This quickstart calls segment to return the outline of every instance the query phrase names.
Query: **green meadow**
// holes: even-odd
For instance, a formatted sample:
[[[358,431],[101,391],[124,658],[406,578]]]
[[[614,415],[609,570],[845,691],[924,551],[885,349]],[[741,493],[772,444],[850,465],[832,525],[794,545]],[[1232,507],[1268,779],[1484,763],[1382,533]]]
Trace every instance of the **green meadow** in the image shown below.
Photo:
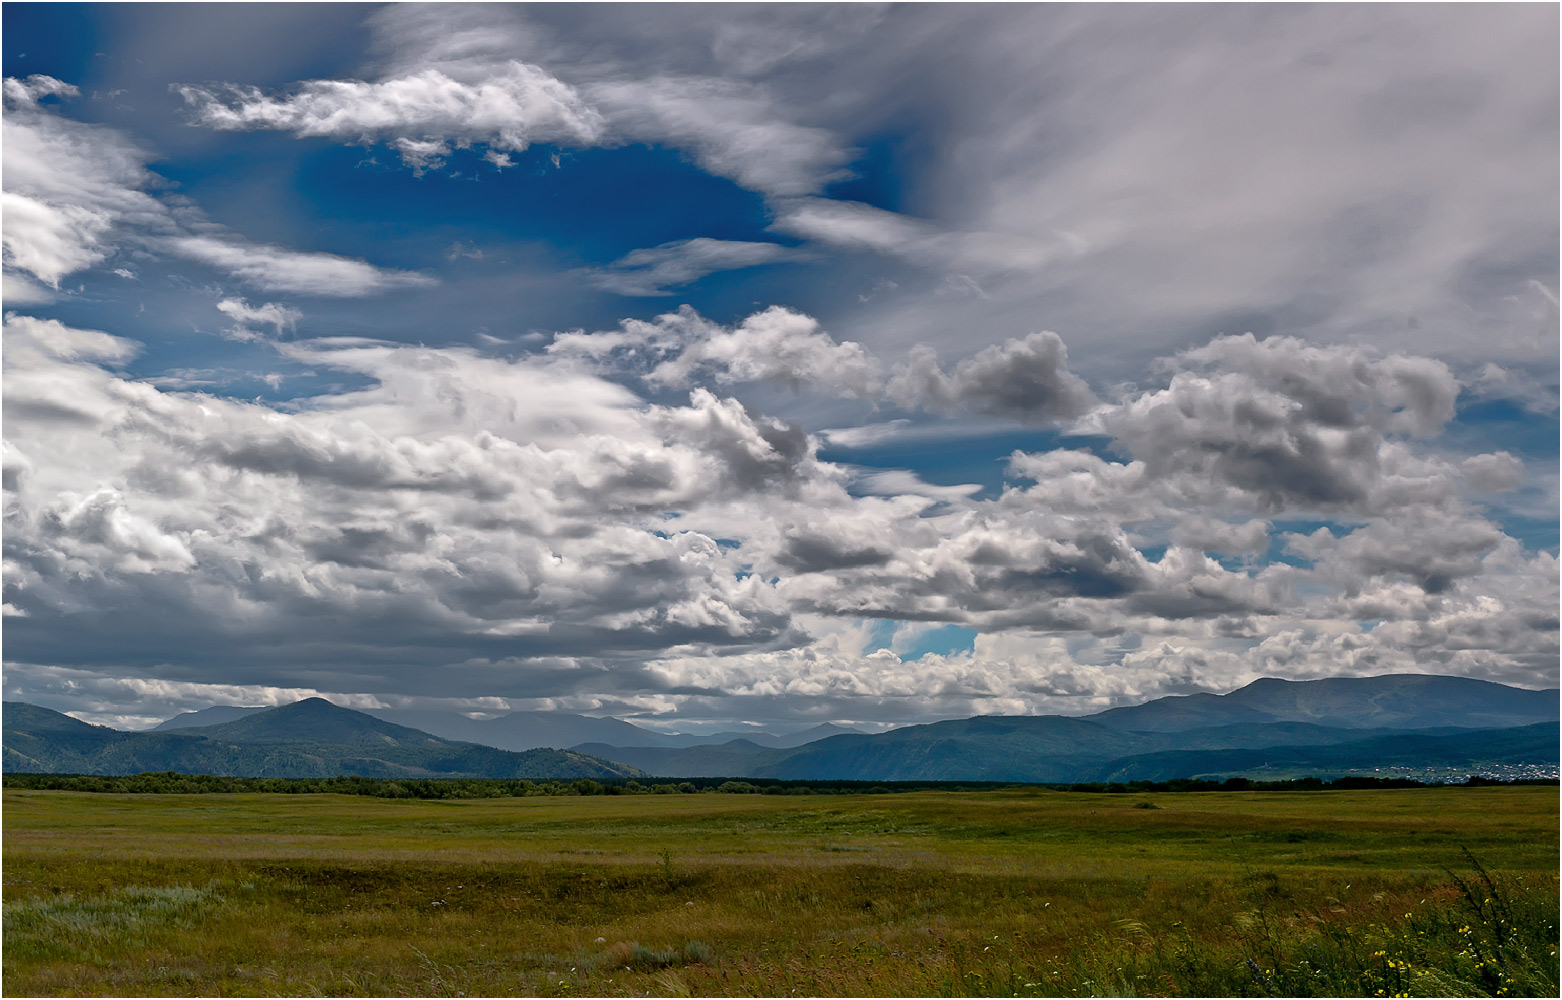
[[[8,995],[660,995],[961,995],[1046,996],[1557,995],[1558,793],[1554,787],[1451,787],[1370,791],[1093,794],[1032,789],[844,795],[659,795],[430,800],[275,794],[135,795],[5,789],[3,991]]]

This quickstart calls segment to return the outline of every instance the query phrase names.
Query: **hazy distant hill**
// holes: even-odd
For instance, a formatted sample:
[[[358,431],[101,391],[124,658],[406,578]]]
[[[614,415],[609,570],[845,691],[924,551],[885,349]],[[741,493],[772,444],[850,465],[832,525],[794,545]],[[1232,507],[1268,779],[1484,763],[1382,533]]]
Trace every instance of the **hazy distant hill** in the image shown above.
[[[865,735],[860,730],[828,723],[824,723],[809,729],[789,734],[762,737],[755,735],[733,734],[740,738],[748,739],[761,745],[780,748],[795,748],[838,735]]]
[[[851,728],[825,723],[800,732],[778,735],[762,732],[723,732],[707,734],[662,734],[613,718],[598,718],[560,712],[514,712],[488,720],[476,720],[458,712],[423,710],[369,709],[363,714],[450,740],[476,743],[516,752],[539,748],[574,748],[585,744],[676,748],[727,743],[735,739],[746,739],[769,748],[797,747],[829,736],[859,732]],[[153,731],[201,728],[229,722],[263,711],[265,707],[216,706],[198,711],[182,713],[159,724]]]
[[[1085,720],[1042,717],[1031,719],[964,720],[913,727],[878,736],[837,737],[792,750],[760,747],[748,741],[693,748],[618,748],[599,744],[580,746],[577,750],[612,757],[661,777],[766,777],[800,779],[904,780],[962,780],[1060,782],[1157,780],[1242,771],[1263,766],[1328,771],[1371,769],[1377,767],[1470,767],[1476,764],[1557,764],[1559,728],[1555,722],[1492,730],[1441,729],[1424,731],[1340,729],[1290,723],[1213,727],[1170,734],[1115,732]]]
[[[195,728],[229,722],[247,715],[268,710],[265,706],[255,707],[231,706],[213,706],[208,708],[184,713],[166,720],[154,727],[152,731],[164,731],[188,728]]]
[[[750,734],[718,744],[679,745],[686,737],[657,735],[622,721],[552,713],[515,713],[483,722],[450,713],[354,712],[315,698],[277,709],[250,711],[216,724],[145,733],[119,733],[28,705],[5,706],[5,769],[100,773],[168,770],[257,775],[478,775],[498,777],[607,777],[645,772],[668,777],[710,776],[880,780],[975,780],[1061,782],[1185,777],[1265,766],[1340,770],[1395,766],[1463,767],[1481,762],[1557,765],[1558,692],[1530,691],[1477,680],[1417,675],[1299,681],[1261,680],[1231,694],[1173,697],[1085,717],[980,717],[912,726],[876,735],[832,732],[828,726],[785,737]],[[538,743],[571,746],[574,751],[497,749],[500,742],[529,747]]]
[[[1112,730],[1089,721],[1057,716],[1031,717],[979,717],[905,728],[874,736],[838,736],[794,750],[755,771],[755,776],[876,780],[989,780],[1072,781],[1080,769],[1149,748],[1145,737]]]
[[[586,744],[597,745],[675,748],[727,743],[736,739],[746,739],[767,747],[780,748],[799,746],[822,738],[856,731],[826,723],[801,732],[778,736],[761,732],[725,732],[709,734],[666,734],[654,732],[615,718],[597,718],[559,712],[514,712],[489,720],[473,720],[459,713],[411,710],[369,710],[366,714],[438,735],[513,750],[522,750],[537,747],[579,747]]]
[[[4,769],[8,771],[120,774],[168,770],[190,773],[262,777],[323,777],[347,773],[375,777],[482,777],[547,779],[604,778],[644,776],[638,769],[571,751],[536,750],[520,753],[445,739],[338,707],[318,698],[250,714],[227,723],[170,732],[127,733],[81,723],[61,714],[22,703],[4,704]]]
[[[595,743],[577,749],[619,760],[658,775],[883,780],[978,780],[1060,782],[1121,779],[1120,774],[1165,778],[1243,769],[1236,762],[1269,760],[1277,747],[1296,767],[1369,768],[1420,755],[1421,766],[1462,767],[1475,762],[1557,764],[1557,740],[1546,741],[1544,728],[1518,729],[1546,722],[1555,733],[1559,695],[1457,678],[1402,676],[1305,682],[1259,681],[1233,694],[1175,697],[1086,717],[981,717],[906,727],[880,735],[838,735],[791,750],[762,746],[747,740],[680,750],[646,746],[626,747]]]
[[[763,747],[747,739],[718,744],[683,747],[640,747],[620,748],[598,743],[582,744],[572,748],[579,752],[594,755],[611,752],[620,755],[624,763],[634,760],[633,766],[652,774],[685,777],[728,776],[756,776],[762,767],[784,757],[789,751],[783,748]]]
[[[1131,757],[1109,763],[1092,778],[1101,781],[1161,780],[1259,770],[1314,770],[1321,773],[1374,768],[1472,768],[1477,765],[1517,765],[1558,761],[1558,739],[1562,732],[1557,723],[1540,723],[1529,726],[1489,730],[1466,730],[1433,734],[1399,733],[1325,746],[1276,746],[1261,748],[1162,752]]]
[[[439,736],[518,751],[542,747],[569,747],[586,742],[640,742],[656,735],[619,719],[589,717],[565,713],[543,712],[514,712],[489,720],[474,720],[455,712],[407,710],[369,710],[366,714],[391,722],[414,727]]]
[[[1452,726],[1475,729],[1507,728],[1560,720],[1558,690],[1533,691],[1467,678],[1405,674],[1363,678],[1332,678],[1301,682],[1267,678],[1225,695],[1200,694],[1163,698],[1140,705],[1109,710],[1088,718],[1113,728],[1135,731],[1174,731],[1243,722],[1309,722],[1331,727],[1417,729]]]
[[[761,747],[748,740],[677,750],[644,747],[624,748],[594,745],[578,748],[594,753],[614,753],[619,759],[655,774],[685,776],[743,776],[880,780],[983,780],[1070,781],[1081,766],[1094,766],[1127,754],[1160,748],[1154,740],[1073,718],[1049,717],[981,717],[908,727],[877,735],[857,734],[839,735],[793,749]]]

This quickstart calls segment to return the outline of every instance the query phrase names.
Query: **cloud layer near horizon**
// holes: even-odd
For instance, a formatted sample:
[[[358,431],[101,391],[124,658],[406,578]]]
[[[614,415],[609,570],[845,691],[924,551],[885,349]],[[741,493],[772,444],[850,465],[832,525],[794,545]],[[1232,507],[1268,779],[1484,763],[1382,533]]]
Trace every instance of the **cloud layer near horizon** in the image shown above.
[[[691,703],[708,712],[865,718],[1078,708],[1191,687],[1229,688],[1283,666],[1292,677],[1434,669],[1523,682],[1555,671],[1556,558],[1526,551],[1486,518],[1473,499],[1522,479],[1523,462],[1503,452],[1452,463],[1419,443],[1449,420],[1458,386],[1438,361],[1231,336],[1167,359],[1167,384],[1073,409],[1077,422],[1111,436],[1104,448],[1013,454],[1007,487],[993,499],[853,490],[854,469],[819,459],[815,437],[699,385],[676,404],[655,404],[599,370],[636,330],[574,336],[553,354],[500,361],[463,348],[434,349],[347,338],[271,344],[289,362],[362,375],[365,386],[278,406],[156,387],[121,371],[138,346],[119,337],[14,314],[6,320],[7,630],[11,657],[182,683],[241,684],[434,699],[451,693],[642,711]],[[874,360],[833,341],[807,317],[767,311],[736,328],[764,329],[766,368],[714,347],[735,334],[686,311],[662,317],[655,330],[687,332],[643,377],[672,382],[817,379],[827,391],[857,392],[847,367],[785,362],[840,350],[869,370]],[[904,661],[889,649],[871,650],[865,620],[966,626],[981,633],[973,651]],[[1042,378],[1023,342],[956,365],[1025,375],[1038,387],[1074,384],[1055,334],[1054,367]],[[1001,380],[967,379],[973,405],[1014,396]],[[1287,531],[1284,522],[1323,517],[1342,527]],[[613,346],[584,366],[594,336]],[[1254,561],[1274,547],[1296,559]]]

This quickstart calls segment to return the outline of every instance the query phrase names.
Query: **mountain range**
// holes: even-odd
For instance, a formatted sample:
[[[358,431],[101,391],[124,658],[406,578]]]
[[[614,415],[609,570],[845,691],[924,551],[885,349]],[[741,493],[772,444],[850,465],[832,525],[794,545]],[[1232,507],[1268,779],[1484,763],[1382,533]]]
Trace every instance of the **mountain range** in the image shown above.
[[[514,751],[551,747],[567,747],[589,742],[628,746],[683,747],[725,743],[735,739],[749,739],[764,747],[779,748],[797,747],[816,740],[857,730],[826,723],[800,732],[779,735],[760,731],[701,734],[662,734],[618,719],[589,717],[569,713],[516,711],[492,719],[478,720],[456,712],[421,710],[369,709],[364,713],[390,723],[420,730],[445,739],[476,743]],[[154,731],[196,728],[230,721],[267,709],[263,707],[218,706],[180,714],[159,724]]]
[[[657,775],[882,780],[977,780],[1059,782],[1149,780],[1284,767],[1293,770],[1370,770],[1386,759],[1415,759],[1421,767],[1461,768],[1484,762],[1507,764],[1557,764],[1558,692],[1521,689],[1474,679],[1423,675],[1390,675],[1373,678],[1333,678],[1308,681],[1262,679],[1229,694],[1173,696],[1088,716],[977,717],[908,727],[873,736],[843,734],[791,750],[777,750],[739,739],[721,746],[675,750],[587,743],[575,749],[628,763]]]
[[[471,743],[451,741],[312,698],[285,706],[247,713],[224,722],[194,728],[132,733],[87,724],[51,710],[12,701],[3,705],[3,769],[8,772],[62,772],[92,774],[124,774],[157,771],[260,777],[324,777],[343,774],[390,778],[477,777],[544,779],[644,777],[637,769],[570,751],[547,749],[519,753]]]
[[[1430,675],[1398,674],[1357,678],[1327,678],[1303,682],[1266,677],[1225,695],[1200,694],[1167,697],[1139,705],[1108,710],[1089,718],[1113,728],[1132,731],[1174,732],[1205,726],[1252,722],[1305,722],[1341,728],[1386,728],[1415,729],[1446,726],[1475,729],[1500,728],[1558,719],[1558,691],[1521,689],[1478,679]]]
[[[1555,722],[1497,729],[1468,730],[1447,728],[1428,730],[1348,729],[1288,723],[1208,727],[1164,734],[1115,731],[1092,721],[1059,717],[988,717],[906,728],[874,737],[836,737],[792,751],[777,751],[738,740],[723,746],[678,750],[580,745],[576,750],[625,762],[655,775],[687,777],[719,776],[827,780],[964,780],[1068,783],[1103,781],[1158,780],[1259,771],[1333,773],[1389,768],[1480,769],[1490,765],[1557,767],[1559,728]]]
[[[621,720],[524,711],[480,721],[453,713],[392,711],[354,712],[315,698],[276,709],[218,707],[173,718],[148,733],[128,733],[92,726],[36,706],[5,704],[4,770],[126,773],[141,769],[288,777],[351,773],[373,776],[626,777],[639,775],[881,780],[976,780],[1054,782],[1153,780],[1241,772],[1335,772],[1397,767],[1461,769],[1485,765],[1557,767],[1559,692],[1520,689],[1474,679],[1418,675],[1295,681],[1264,678],[1230,694],[1175,696],[1088,716],[978,717],[911,726],[872,735],[825,726],[793,735],[745,734],[723,742],[679,743],[720,738],[657,735]],[[561,745],[583,733],[589,737],[565,750],[532,748],[539,739]]]

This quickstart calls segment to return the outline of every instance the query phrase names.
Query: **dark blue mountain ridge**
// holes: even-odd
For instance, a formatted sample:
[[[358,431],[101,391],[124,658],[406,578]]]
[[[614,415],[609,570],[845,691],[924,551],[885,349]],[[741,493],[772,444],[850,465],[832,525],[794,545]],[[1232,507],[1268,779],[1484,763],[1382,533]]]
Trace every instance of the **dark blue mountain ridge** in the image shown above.
[[[1167,732],[1244,722],[1307,722],[1331,727],[1419,729],[1447,726],[1477,729],[1501,728],[1560,720],[1558,689],[1530,690],[1472,678],[1434,675],[1396,674],[1357,678],[1327,678],[1300,682],[1266,677],[1225,695],[1202,694],[1166,697],[1135,706],[1113,709],[1086,717],[1114,729]]]
[[[598,744],[577,748],[667,776],[713,776],[883,780],[950,780],[1083,781],[1123,769],[1112,762],[1132,759],[1159,772],[1165,765],[1210,771],[1219,761],[1198,757],[1202,753],[1287,747],[1291,760],[1338,768],[1351,756],[1305,750],[1354,743],[1352,767],[1371,767],[1399,741],[1418,739],[1456,768],[1480,756],[1469,748],[1489,745],[1496,761],[1510,763],[1514,752],[1499,734],[1518,727],[1549,723],[1554,731],[1559,715],[1559,692],[1521,689],[1473,679],[1418,675],[1293,682],[1265,679],[1227,695],[1177,696],[1085,717],[1041,716],[983,716],[906,727],[881,734],[835,736],[791,751],[766,749],[744,741],[686,751]],[[1521,740],[1523,763],[1556,765],[1558,749],[1531,730]],[[1464,744],[1437,740],[1475,733]],[[1165,753],[1185,756],[1147,759]]]
[[[1372,767],[1399,755],[1396,746],[1415,746],[1453,768],[1481,759],[1556,767],[1558,750],[1535,725],[1557,726],[1559,692],[1526,690],[1468,678],[1414,675],[1304,681],[1260,680],[1227,695],[1176,696],[1088,716],[980,716],[906,727],[875,735],[848,732],[790,748],[746,738],[691,747],[575,742],[573,756],[554,758],[545,766],[577,776],[650,772],[670,777],[713,775],[826,779],[1076,781],[1131,770],[1208,772],[1220,762],[1271,758],[1268,748],[1282,747],[1295,766]],[[9,770],[72,770],[96,773],[198,768],[212,773],[383,773],[529,776],[546,763],[541,757],[522,765],[516,754],[472,741],[459,741],[336,706],[318,697],[207,726],[132,734],[84,724],[42,708],[8,704],[5,709],[5,767]],[[636,735],[645,732],[618,719],[589,719],[602,732]],[[511,713],[536,736],[550,713]],[[464,719],[475,729],[497,723]],[[1347,752],[1327,748],[1352,743]]]
[[[69,773],[115,775],[160,771],[253,777],[325,777],[343,774],[388,778],[490,777],[544,780],[586,778],[603,779],[644,777],[644,771],[568,750],[538,749],[516,753],[478,744],[446,740],[314,698],[248,715],[224,724],[162,732],[126,732],[86,724],[49,710],[21,703],[4,703],[3,768],[6,772]]]

